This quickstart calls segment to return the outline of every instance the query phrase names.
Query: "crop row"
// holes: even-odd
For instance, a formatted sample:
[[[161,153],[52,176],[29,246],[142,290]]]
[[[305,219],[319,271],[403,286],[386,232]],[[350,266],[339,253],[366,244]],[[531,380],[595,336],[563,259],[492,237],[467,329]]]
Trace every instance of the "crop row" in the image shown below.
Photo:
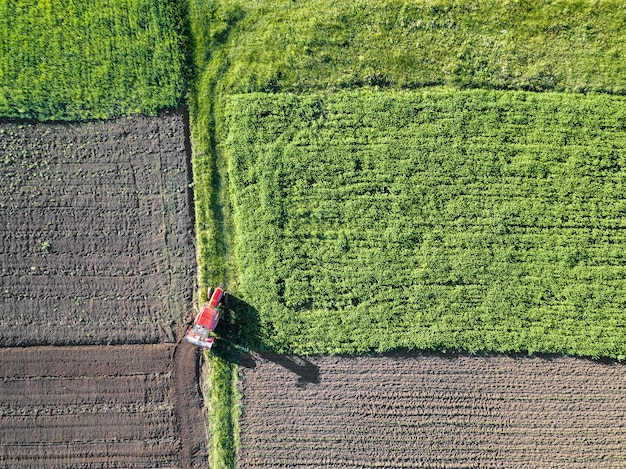
[[[426,92],[387,93],[355,92],[308,96],[252,94],[233,97],[228,104],[228,139],[225,146],[233,205],[237,264],[242,298],[250,306],[243,333],[249,345],[284,352],[351,352],[399,348],[547,352],[616,357],[625,355],[626,294],[626,204],[623,199],[626,170],[626,101],[620,98],[515,92],[434,90]]]

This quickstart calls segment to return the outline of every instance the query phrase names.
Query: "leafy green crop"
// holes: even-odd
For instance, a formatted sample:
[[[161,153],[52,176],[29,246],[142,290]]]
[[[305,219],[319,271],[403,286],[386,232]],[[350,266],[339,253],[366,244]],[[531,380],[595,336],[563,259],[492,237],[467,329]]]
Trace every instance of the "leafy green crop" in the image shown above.
[[[160,108],[176,106],[182,98],[185,88],[184,72],[185,64],[180,13],[176,2],[155,0],[0,0],[0,115],[21,118],[36,118],[42,120],[66,120],[110,117],[115,115],[142,113],[155,114]]]
[[[196,203],[196,224],[200,283],[205,286],[229,278],[231,270],[227,185],[220,182],[225,176],[225,161],[217,155],[222,141],[223,103],[228,95],[253,92],[285,92],[308,93],[322,90],[363,89],[410,89],[443,85],[455,88],[474,88],[626,94],[626,5],[618,0],[595,1],[583,0],[476,0],[431,0],[420,2],[393,0],[306,0],[188,0],[188,8],[191,54],[194,70],[189,99]]]
[[[240,296],[250,306],[242,331],[247,345],[281,352],[338,353],[398,348],[514,352],[553,352],[587,356],[625,357],[626,345],[626,98],[542,93],[435,89],[421,92],[345,92],[304,96],[256,94],[231,97],[227,106],[228,137],[224,145],[232,200]]]

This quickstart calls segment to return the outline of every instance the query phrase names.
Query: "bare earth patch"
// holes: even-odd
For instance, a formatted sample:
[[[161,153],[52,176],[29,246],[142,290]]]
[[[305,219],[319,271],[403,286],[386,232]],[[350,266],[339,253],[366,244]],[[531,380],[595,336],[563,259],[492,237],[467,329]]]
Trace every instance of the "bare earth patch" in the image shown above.
[[[480,357],[432,355],[390,355],[374,357],[284,357],[268,354],[256,354],[242,359],[240,390],[243,394],[239,468],[371,468],[375,467],[410,468],[617,468],[626,467],[626,370],[624,365],[569,358],[516,358],[500,356]]]
[[[0,123],[0,356],[0,467],[10,469],[52,468],[119,469],[165,468],[183,469],[207,467],[207,440],[204,403],[201,395],[197,347],[178,342],[192,313],[190,309],[195,281],[195,255],[184,115],[178,111],[155,117],[121,118],[113,121],[63,124]]]
[[[195,254],[189,203],[189,175],[185,144],[184,119],[181,111],[157,117],[122,118],[113,121],[65,124],[0,123],[0,301],[0,346],[139,343],[176,342],[178,327],[184,322],[193,293],[195,269]]]
[[[202,397],[198,390],[198,361],[195,348],[187,345],[155,345],[0,348],[0,460],[4,469],[41,468],[158,468],[185,469],[206,467],[206,435]]]

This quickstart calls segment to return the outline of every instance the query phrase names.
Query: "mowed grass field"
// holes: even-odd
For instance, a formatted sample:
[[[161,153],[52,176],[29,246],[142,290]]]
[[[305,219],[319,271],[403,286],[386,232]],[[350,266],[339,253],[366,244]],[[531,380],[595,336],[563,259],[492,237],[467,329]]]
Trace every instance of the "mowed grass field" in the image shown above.
[[[100,119],[120,115],[141,113],[155,115],[159,109],[177,107],[185,93],[185,45],[181,5],[173,1],[141,0],[3,0],[0,4],[0,115],[15,118],[31,118],[41,120],[57,120]]]
[[[232,97],[227,108],[229,134],[224,146],[233,205],[237,264],[242,298],[254,310],[244,322],[244,341],[249,347],[296,353],[348,353],[397,349],[421,349],[514,352],[544,352],[622,358],[626,355],[626,204],[623,197],[626,181],[626,99],[598,96],[441,89],[415,92],[382,92],[360,91],[302,96],[255,94]]]
[[[537,91],[593,92],[626,94],[626,35],[626,4],[618,0],[591,1],[587,0],[508,1],[494,0],[433,0],[408,2],[397,0],[311,0],[304,2],[285,0],[190,0],[190,16],[194,41],[194,60],[204,80],[211,75],[219,76],[219,93],[280,92],[285,91],[302,92],[320,89],[340,89],[373,86],[400,88],[417,88],[436,85],[477,88],[519,89]],[[198,99],[210,98],[199,94]]]

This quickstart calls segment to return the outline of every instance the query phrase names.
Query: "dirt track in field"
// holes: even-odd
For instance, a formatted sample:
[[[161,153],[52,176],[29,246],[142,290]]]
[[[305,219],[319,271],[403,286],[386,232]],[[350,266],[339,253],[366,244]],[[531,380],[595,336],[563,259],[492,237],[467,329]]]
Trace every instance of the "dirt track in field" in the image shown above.
[[[299,358],[262,354],[245,358],[240,369],[243,404],[240,422],[241,436],[240,468],[412,468],[626,468],[626,366],[617,364],[606,364],[571,358],[531,358],[416,355],[346,358],[329,357]]]
[[[195,278],[195,252],[189,204],[189,175],[185,144],[184,119],[181,111],[157,117],[122,118],[113,121],[71,124],[0,123],[0,299],[0,346],[141,343],[175,342],[190,306]]]
[[[182,469],[206,467],[206,435],[202,399],[198,387],[196,348],[182,344],[178,348],[173,344],[155,345],[0,348],[0,461],[5,469],[30,468],[163,468]]]

